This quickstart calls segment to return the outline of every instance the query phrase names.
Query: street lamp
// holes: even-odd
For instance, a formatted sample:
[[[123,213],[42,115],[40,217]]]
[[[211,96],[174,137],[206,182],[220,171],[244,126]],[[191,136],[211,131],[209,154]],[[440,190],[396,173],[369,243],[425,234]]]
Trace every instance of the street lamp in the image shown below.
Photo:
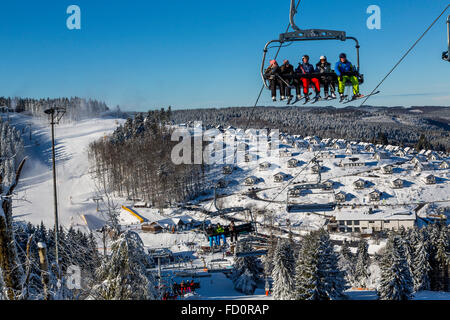
[[[59,122],[65,113],[67,109],[60,107],[51,107],[43,112],[50,116],[50,121],[52,136],[52,159],[53,181],[54,203],[55,230],[55,258],[59,274],[59,258],[58,251],[59,229],[58,216],[57,197],[56,174],[56,168],[55,145],[55,139],[54,128],[55,124],[59,124]]]

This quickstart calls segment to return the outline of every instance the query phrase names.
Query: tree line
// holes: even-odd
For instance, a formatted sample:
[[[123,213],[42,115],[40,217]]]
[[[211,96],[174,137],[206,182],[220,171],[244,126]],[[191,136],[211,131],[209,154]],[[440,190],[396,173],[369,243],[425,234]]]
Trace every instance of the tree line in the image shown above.
[[[436,151],[450,151],[450,136],[445,116],[441,116],[444,120],[432,120],[427,117],[436,117],[436,113],[447,114],[449,108],[442,107],[437,110],[431,109],[429,116],[426,108],[420,113],[413,113],[404,108],[335,108],[331,107],[317,108],[282,107],[258,107],[254,109],[249,107],[232,107],[234,108],[174,110],[172,114],[172,119],[176,124],[200,121],[206,126],[229,125],[240,128],[248,128],[261,129],[265,128],[276,129],[291,135],[310,136],[318,136],[324,138],[340,138],[351,140],[370,142],[380,140],[380,131],[384,136],[382,141],[396,145],[413,147],[418,143],[421,135],[425,136],[429,142],[427,146]],[[395,119],[390,121],[382,119]]]
[[[449,228],[444,224],[432,224],[422,228],[413,228],[390,233],[385,248],[371,257],[368,252],[368,242],[364,239],[360,240],[356,253],[352,253],[346,242],[337,253],[326,230],[313,231],[299,242],[295,242],[291,239],[273,239],[269,246],[269,251],[262,264],[256,257],[245,257],[235,258],[234,271],[231,278],[237,290],[246,294],[253,294],[261,277],[272,278],[273,282],[272,293],[276,300],[316,300],[347,299],[345,291],[351,287],[362,288],[376,288],[380,300],[405,300],[412,299],[415,292],[426,290],[439,291],[449,291],[449,261],[448,254],[450,250]],[[250,249],[244,245],[243,251],[250,251]]]
[[[95,178],[104,186],[104,190],[110,190],[120,196],[142,200],[150,203],[154,206],[162,207],[196,197],[203,191],[207,183],[205,177],[208,168],[204,165],[175,165],[170,158],[173,147],[179,142],[171,141],[172,130],[168,124],[170,116],[170,110],[150,111],[145,115],[141,113],[132,118],[128,118],[125,123],[117,128],[112,135],[94,142],[89,146],[89,158],[93,168]]]
[[[65,98],[59,98],[49,99],[51,98],[42,99],[22,98],[0,97],[0,107],[7,107],[10,111],[20,113],[27,113],[36,118],[46,118],[47,116],[44,111],[52,107],[61,107],[66,109],[66,113],[62,120],[63,122],[70,121],[77,121],[98,116],[102,113],[109,111],[109,109],[105,102],[100,101],[93,99],[86,99],[77,97]]]

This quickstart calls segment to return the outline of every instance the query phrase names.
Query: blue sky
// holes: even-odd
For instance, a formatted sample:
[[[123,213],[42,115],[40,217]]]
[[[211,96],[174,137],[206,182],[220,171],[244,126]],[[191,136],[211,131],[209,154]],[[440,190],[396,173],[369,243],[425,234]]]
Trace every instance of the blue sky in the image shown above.
[[[76,0],[4,1],[0,5],[1,72],[0,82],[1,96],[43,97],[78,96],[104,100],[111,106],[120,105],[122,109],[143,111],[171,105],[175,108],[242,106],[253,105],[261,85],[259,73],[263,47],[267,41],[278,38],[278,34],[284,32],[288,22],[289,0],[204,0],[138,1]],[[300,28],[318,28],[342,30],[359,39],[361,46],[361,63],[366,82],[361,90],[364,94],[371,91],[407,49],[446,6],[449,0],[421,0],[399,1],[373,0],[321,1],[303,0],[296,21]],[[446,47],[446,30],[445,21],[450,9],[383,85],[381,94],[368,100],[375,105],[450,105],[450,65],[439,58]],[[321,41],[322,42],[295,44],[280,51],[280,60],[287,58],[295,65],[303,54],[308,53],[314,62],[322,54],[326,54],[333,63],[341,51],[347,52],[350,60],[356,62],[353,42]],[[72,3],[81,7],[82,30],[68,30],[66,26],[66,9]],[[381,8],[381,30],[370,30],[366,28],[367,7],[374,4]],[[269,92],[264,92],[260,105],[271,105]]]

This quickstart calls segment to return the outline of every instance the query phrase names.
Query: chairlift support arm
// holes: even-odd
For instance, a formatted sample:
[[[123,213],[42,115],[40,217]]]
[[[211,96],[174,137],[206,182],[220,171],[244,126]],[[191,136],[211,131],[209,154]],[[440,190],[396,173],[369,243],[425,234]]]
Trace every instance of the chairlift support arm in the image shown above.
[[[447,19],[447,36],[448,48],[446,54],[447,59],[445,59],[445,51],[443,56],[444,60],[446,60],[450,62],[450,14]]]

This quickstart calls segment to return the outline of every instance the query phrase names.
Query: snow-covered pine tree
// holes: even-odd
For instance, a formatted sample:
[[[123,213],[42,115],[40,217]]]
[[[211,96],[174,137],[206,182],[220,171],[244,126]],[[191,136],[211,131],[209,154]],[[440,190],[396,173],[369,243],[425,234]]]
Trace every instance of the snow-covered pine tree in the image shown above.
[[[439,277],[437,283],[437,289],[441,291],[448,291],[448,276],[449,278],[448,269],[449,260],[448,253],[450,250],[449,233],[449,229],[447,225],[443,224],[440,227],[439,236],[437,240],[436,247],[436,257],[435,257],[437,264],[439,272]]]
[[[273,262],[274,266],[272,271],[273,287],[273,295],[275,300],[291,300],[295,298],[294,290],[295,290],[294,274],[295,268],[295,264],[293,252],[292,248],[289,242],[285,240],[280,239],[275,250]]]
[[[404,244],[402,240],[399,236],[394,236],[389,239],[382,259],[381,268],[381,278],[378,293],[381,300],[408,300],[412,298],[413,288],[413,281],[406,259]]]
[[[368,251],[368,244],[366,240],[362,239],[359,242],[357,251],[356,255],[355,276],[355,284],[359,287],[363,288],[367,288],[369,277],[370,279],[370,273],[369,269],[370,265],[370,257]]]
[[[269,242],[268,252],[266,256],[264,256],[264,263],[263,261],[264,273],[267,278],[271,275],[273,268],[273,263],[274,253],[277,245],[277,241],[275,237],[271,237],[270,241]]]
[[[415,249],[418,239],[419,236],[417,227],[413,228],[410,228],[406,231],[403,234],[403,239],[405,251],[405,253],[408,265],[410,272],[411,275],[414,275],[414,271],[415,265],[414,266],[415,254]]]
[[[299,300],[323,300],[327,298],[327,296],[322,287],[320,281],[321,281],[319,273],[318,264],[319,256],[318,251],[318,240],[316,234],[312,233],[304,237],[298,257],[295,272],[296,298]]]
[[[261,268],[258,261],[256,257],[249,256],[247,257],[236,257],[233,266],[234,270],[231,276],[235,289],[240,292],[247,294],[253,294],[256,287],[256,282],[258,279],[261,272]],[[241,252],[249,252],[253,249],[249,244],[244,242],[245,243],[238,243]]]
[[[425,231],[421,231],[423,232],[418,232],[418,240],[415,245],[414,250],[414,259],[413,263],[414,265],[413,274],[414,290],[417,292],[423,290],[430,290],[430,281],[429,274],[431,267],[429,261],[429,257],[427,240],[425,236]]]
[[[345,278],[349,284],[356,286],[355,281],[355,264],[354,257],[346,241],[345,240],[340,250],[338,265],[339,269],[343,271],[345,275]]]
[[[0,194],[1,198],[0,215],[0,270],[4,284],[5,290],[5,296],[10,300],[15,300],[21,298],[24,275],[23,269],[17,254],[17,249],[14,237],[14,233],[12,225],[12,201],[11,197],[18,182],[25,160],[22,160],[12,181],[8,184],[5,183],[3,179],[4,175],[0,174]],[[13,168],[9,168],[9,170],[16,170]]]
[[[254,292],[257,286],[256,282],[254,279],[254,275],[247,269],[246,271],[239,276],[238,277],[233,279],[234,287],[237,291],[241,292],[248,295],[252,295]]]
[[[328,299],[338,299],[344,297],[344,292],[347,288],[346,281],[343,273],[338,266],[338,254],[334,250],[333,245],[330,240],[329,233],[322,229],[319,231],[318,252],[318,269],[321,282]]]
[[[147,270],[152,265],[149,257],[146,253],[141,239],[135,232],[127,231],[122,234],[119,239],[114,242],[111,247],[112,252],[110,256],[105,258],[105,260],[97,270],[97,279],[98,285],[94,286],[93,291],[93,297],[96,299],[111,300],[151,300],[158,299],[159,295],[155,288],[156,284],[153,277]]]

